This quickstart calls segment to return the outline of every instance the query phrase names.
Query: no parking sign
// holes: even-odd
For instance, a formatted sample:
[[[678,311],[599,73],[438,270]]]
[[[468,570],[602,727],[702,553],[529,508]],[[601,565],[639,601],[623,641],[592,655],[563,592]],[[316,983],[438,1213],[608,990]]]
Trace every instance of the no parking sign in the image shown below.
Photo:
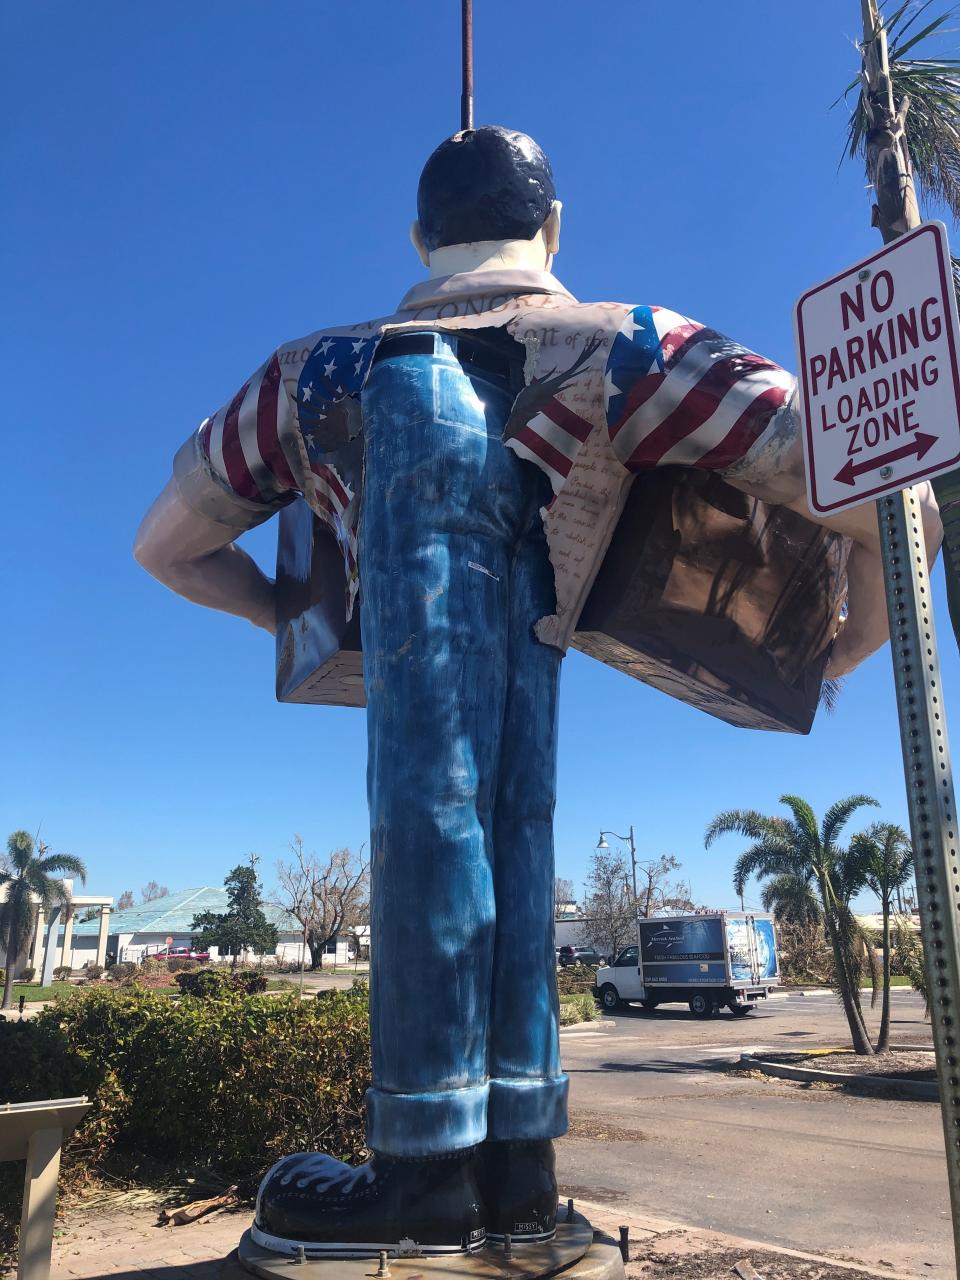
[[[920,226],[844,272],[807,291],[796,304],[795,314],[809,506],[818,515],[841,511],[960,465],[960,373],[957,308],[945,227],[933,222]]]

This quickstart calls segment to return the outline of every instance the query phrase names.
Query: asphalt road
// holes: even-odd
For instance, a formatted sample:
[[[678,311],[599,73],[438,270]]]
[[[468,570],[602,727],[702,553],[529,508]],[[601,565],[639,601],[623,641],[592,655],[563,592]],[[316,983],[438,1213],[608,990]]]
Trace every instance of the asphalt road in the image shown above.
[[[850,1096],[841,1091],[730,1075],[742,1051],[758,1046],[781,1050],[848,1045],[845,1022],[831,992],[777,997],[743,1019],[724,1012],[709,1020],[696,1020],[682,1006],[667,1006],[650,1015],[635,1006],[597,1023],[561,1033],[563,1061],[571,1081],[571,1133],[558,1143],[558,1171],[565,1194],[771,1243],[873,1265],[886,1262],[903,1272],[945,1280],[954,1275],[942,1126],[938,1104]],[[895,989],[891,1032],[894,1043],[930,1043],[919,996]]]

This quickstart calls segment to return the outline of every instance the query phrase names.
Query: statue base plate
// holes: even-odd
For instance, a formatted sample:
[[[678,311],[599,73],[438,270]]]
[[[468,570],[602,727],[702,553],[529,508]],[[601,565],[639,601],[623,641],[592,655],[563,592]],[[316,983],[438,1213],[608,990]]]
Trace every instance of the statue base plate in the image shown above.
[[[556,1237],[549,1243],[513,1247],[512,1256],[506,1259],[502,1245],[489,1245],[475,1253],[440,1256],[391,1256],[388,1260],[388,1280],[490,1280],[540,1280],[555,1276],[564,1280],[624,1280],[624,1269],[619,1246],[607,1237],[596,1237],[587,1219],[576,1213],[572,1221],[558,1223]],[[220,1280],[249,1280],[250,1275],[265,1280],[378,1280],[378,1258],[350,1259],[308,1259],[304,1262],[268,1251],[252,1243],[249,1230],[243,1235],[237,1252],[224,1264]]]

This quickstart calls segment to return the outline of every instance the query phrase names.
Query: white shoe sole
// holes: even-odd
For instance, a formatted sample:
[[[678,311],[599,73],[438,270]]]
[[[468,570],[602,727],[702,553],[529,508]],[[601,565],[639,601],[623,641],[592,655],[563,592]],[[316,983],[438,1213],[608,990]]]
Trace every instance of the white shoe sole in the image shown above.
[[[472,1242],[466,1247],[458,1245],[417,1245],[401,1247],[398,1241],[377,1243],[369,1242],[314,1242],[303,1240],[294,1240],[269,1234],[253,1224],[250,1229],[251,1240],[260,1247],[285,1256],[296,1257],[300,1248],[309,1257],[350,1258],[376,1257],[380,1252],[386,1251],[391,1257],[444,1256],[475,1253],[484,1247],[489,1237]]]
[[[552,1231],[536,1234],[511,1235],[511,1241],[512,1245],[522,1246],[528,1244],[536,1244],[549,1242],[555,1237],[556,1227]],[[486,1238],[486,1242],[503,1245],[506,1235],[488,1232]]]

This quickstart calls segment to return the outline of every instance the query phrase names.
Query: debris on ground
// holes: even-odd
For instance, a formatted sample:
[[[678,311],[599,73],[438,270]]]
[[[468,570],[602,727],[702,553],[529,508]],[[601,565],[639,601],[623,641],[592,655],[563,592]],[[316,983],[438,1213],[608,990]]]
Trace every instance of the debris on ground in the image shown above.
[[[763,1054],[765,1060],[788,1063],[799,1066],[808,1066],[820,1070],[879,1076],[892,1080],[902,1079],[936,1081],[936,1064],[934,1050],[929,1050],[889,1050],[871,1055],[860,1055],[850,1052],[839,1052],[809,1056],[802,1054]]]
[[[570,1114],[566,1139],[582,1139],[599,1142],[639,1142],[645,1140],[645,1136],[641,1131],[622,1127],[613,1123],[605,1116],[578,1109]]]
[[[161,1225],[187,1225],[216,1211],[230,1207],[237,1203],[237,1186],[233,1185],[220,1195],[191,1202],[176,1209],[164,1208],[159,1212],[159,1221]]]
[[[763,1279],[748,1259],[742,1259],[735,1264],[733,1269],[742,1280],[763,1280]]]
[[[696,1249],[690,1252],[666,1252],[656,1245],[640,1251],[626,1267],[627,1280],[719,1280],[780,1280],[864,1280],[864,1271],[849,1268],[826,1259],[814,1261],[783,1254],[769,1253],[762,1249],[752,1250],[748,1259],[744,1257],[742,1244],[739,1249]]]

